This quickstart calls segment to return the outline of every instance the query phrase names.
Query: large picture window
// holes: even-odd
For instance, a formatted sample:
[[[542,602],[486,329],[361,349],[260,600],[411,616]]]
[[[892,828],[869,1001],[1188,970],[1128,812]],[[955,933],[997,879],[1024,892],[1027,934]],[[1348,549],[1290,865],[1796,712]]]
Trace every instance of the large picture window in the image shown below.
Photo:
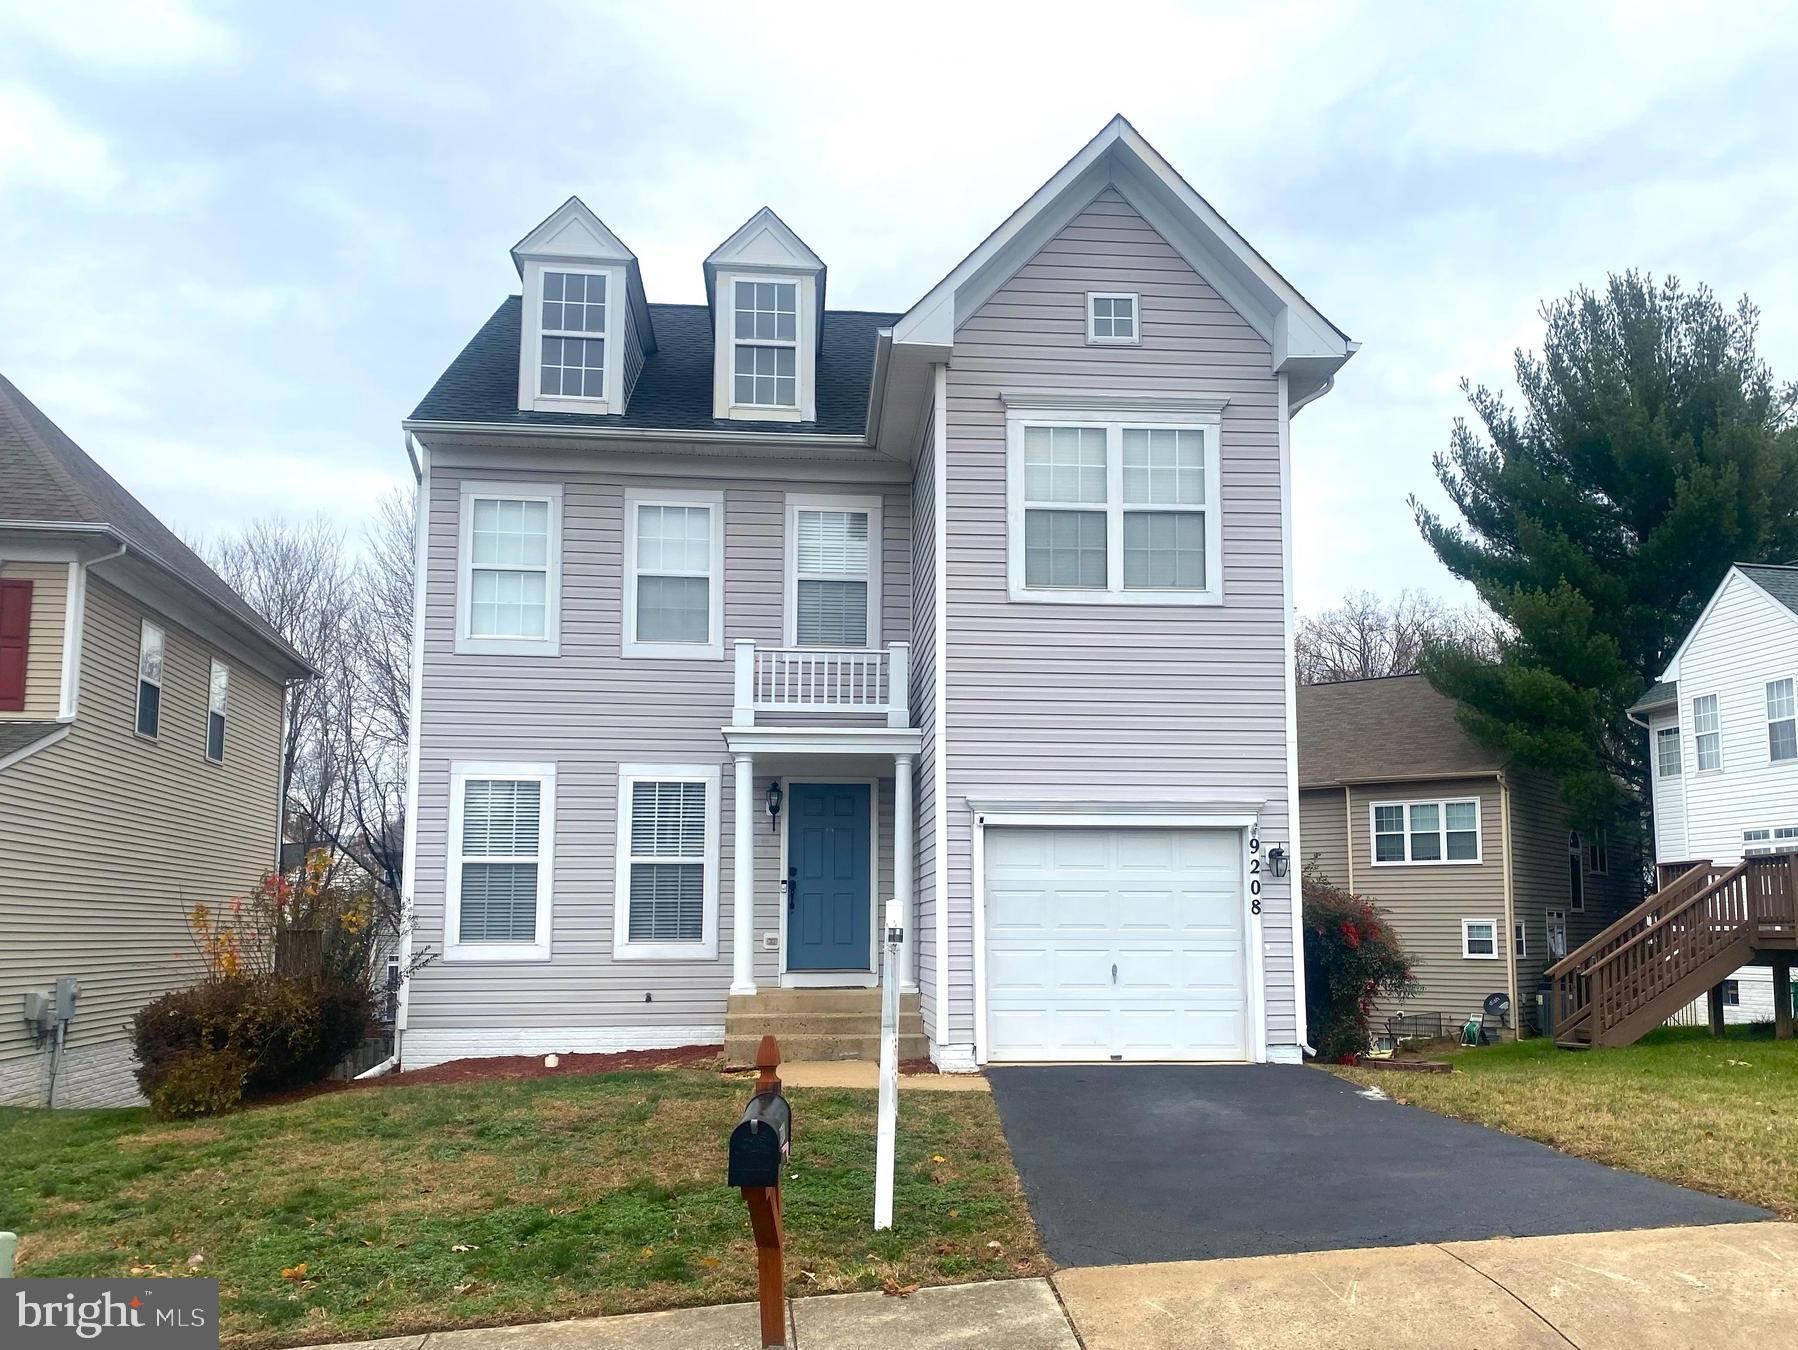
[[[1374,865],[1431,864],[1470,864],[1482,861],[1480,803],[1477,798],[1375,803],[1370,807]]]
[[[549,958],[553,859],[555,765],[531,763],[467,763],[452,767],[450,836],[444,954],[449,961],[545,960]]]
[[[559,651],[560,615],[561,485],[483,483],[470,480],[462,486],[457,649],[464,652],[527,655],[556,655]]]
[[[787,501],[788,568],[786,602],[788,644],[803,647],[867,647],[877,644],[879,632],[881,511],[878,499],[792,496]]]
[[[718,823],[721,773],[716,765],[626,765],[619,767],[617,871],[615,888],[614,955],[622,959],[699,960],[717,956]]]
[[[632,491],[626,495],[626,561],[623,652],[626,656],[713,659],[722,658],[723,494],[718,492],[669,494]]]

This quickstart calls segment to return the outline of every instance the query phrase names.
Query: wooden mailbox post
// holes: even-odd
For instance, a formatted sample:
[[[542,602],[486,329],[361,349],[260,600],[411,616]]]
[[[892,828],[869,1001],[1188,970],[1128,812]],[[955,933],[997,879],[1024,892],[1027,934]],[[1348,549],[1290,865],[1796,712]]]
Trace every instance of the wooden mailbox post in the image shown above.
[[[776,1072],[781,1056],[775,1036],[763,1035],[757,1054],[758,1076],[754,1093],[730,1138],[727,1183],[740,1189],[749,1211],[757,1252],[761,1338],[764,1348],[787,1345],[780,1179],[790,1151],[791,1113]]]

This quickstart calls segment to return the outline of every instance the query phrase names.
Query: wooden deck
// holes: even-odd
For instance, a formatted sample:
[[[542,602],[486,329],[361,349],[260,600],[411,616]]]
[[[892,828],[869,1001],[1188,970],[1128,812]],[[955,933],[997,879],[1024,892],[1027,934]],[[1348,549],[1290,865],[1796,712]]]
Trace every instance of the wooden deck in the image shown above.
[[[1760,962],[1773,966],[1777,1035],[1791,1036],[1790,966],[1798,947],[1798,856],[1753,857],[1728,868],[1696,862],[1663,884],[1662,889],[1549,969],[1555,1042],[1565,1048],[1629,1045],[1699,996],[1710,994],[1713,1032],[1721,1032],[1721,982],[1743,965]]]

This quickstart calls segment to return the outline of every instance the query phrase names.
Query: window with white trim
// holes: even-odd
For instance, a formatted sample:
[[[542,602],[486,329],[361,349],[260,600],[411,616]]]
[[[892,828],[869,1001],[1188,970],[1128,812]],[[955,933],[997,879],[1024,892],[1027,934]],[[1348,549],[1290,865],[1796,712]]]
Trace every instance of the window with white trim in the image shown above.
[[[1780,763],[1798,760],[1798,701],[1795,697],[1795,684],[1792,678],[1767,682],[1766,690],[1769,754],[1771,763]]]
[[[1527,931],[1526,924],[1520,921],[1513,924],[1513,948],[1514,956],[1518,958],[1526,958],[1528,954],[1527,949]]]
[[[475,961],[545,960],[549,958],[556,769],[552,763],[466,763],[452,766],[450,835],[445,922],[445,959]]]
[[[1675,726],[1656,729],[1656,759],[1658,776],[1663,778],[1680,776],[1682,769],[1682,753],[1679,728]]]
[[[205,750],[206,759],[221,764],[224,758],[229,682],[229,667],[214,658],[211,663],[208,696],[208,711]]]
[[[1546,910],[1545,915],[1545,941],[1547,953],[1551,963],[1564,958],[1567,954],[1567,929],[1566,912],[1559,910]]]
[[[545,270],[542,281],[539,393],[544,396],[598,400],[605,399],[605,354],[607,339],[607,278],[606,274]]]
[[[1586,845],[1587,872],[1596,875],[1608,875],[1608,838],[1604,828],[1600,827],[1593,832]]]
[[[1696,768],[1698,772],[1720,771],[1722,767],[1719,703],[1718,696],[1714,694],[1695,698],[1692,704]]]
[[[617,869],[615,888],[614,955],[623,959],[678,960],[710,959],[717,955],[719,822],[721,771],[717,765],[626,765],[619,766]]]
[[[1500,954],[1497,942],[1497,922],[1490,919],[1462,919],[1462,949],[1464,959],[1498,959]]]
[[[140,647],[135,715],[135,730],[138,735],[151,739],[158,737],[160,724],[160,705],[163,681],[165,634],[161,626],[144,619],[140,627]]]
[[[1087,293],[1087,342],[1094,344],[1135,344],[1139,342],[1139,297],[1132,293]]]
[[[554,655],[559,652],[561,485],[495,484],[468,480],[461,489],[462,522],[458,608],[457,651],[489,654]]]
[[[796,281],[737,280],[733,284],[733,335],[732,402],[738,406],[792,408],[798,405],[798,331],[799,287]]]
[[[1374,865],[1479,863],[1482,857],[1480,809],[1479,798],[1373,803],[1370,810]]]
[[[632,490],[626,494],[626,560],[623,650],[625,656],[716,660],[722,657],[723,493],[669,493]]]
[[[1567,848],[1569,872],[1569,903],[1572,910],[1578,912],[1584,910],[1585,892],[1584,859],[1581,838],[1577,830],[1569,833]]]
[[[877,499],[790,496],[787,500],[788,567],[786,603],[788,643],[803,647],[865,647],[876,645],[879,632],[879,547],[881,532],[881,508]]]
[[[1739,981],[1735,979],[1727,979],[1721,982],[1720,1000],[1724,1006],[1740,1006],[1740,990]]]
[[[1103,420],[1070,414],[1062,418],[1008,417],[1008,565],[1010,597],[1022,601],[1131,604],[1205,604],[1221,602],[1221,534],[1218,516],[1218,423]]]
[[[1743,830],[1743,856],[1765,856],[1798,853],[1798,824],[1780,827]]]

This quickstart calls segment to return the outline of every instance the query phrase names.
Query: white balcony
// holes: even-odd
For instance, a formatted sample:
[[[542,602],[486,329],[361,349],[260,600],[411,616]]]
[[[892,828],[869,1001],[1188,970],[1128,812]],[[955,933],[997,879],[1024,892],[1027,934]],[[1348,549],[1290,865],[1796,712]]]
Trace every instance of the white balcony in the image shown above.
[[[882,649],[764,647],[749,639],[734,643],[735,679],[733,725],[740,728],[756,726],[758,716],[824,715],[881,717],[888,728],[909,729],[909,643],[895,642]]]

